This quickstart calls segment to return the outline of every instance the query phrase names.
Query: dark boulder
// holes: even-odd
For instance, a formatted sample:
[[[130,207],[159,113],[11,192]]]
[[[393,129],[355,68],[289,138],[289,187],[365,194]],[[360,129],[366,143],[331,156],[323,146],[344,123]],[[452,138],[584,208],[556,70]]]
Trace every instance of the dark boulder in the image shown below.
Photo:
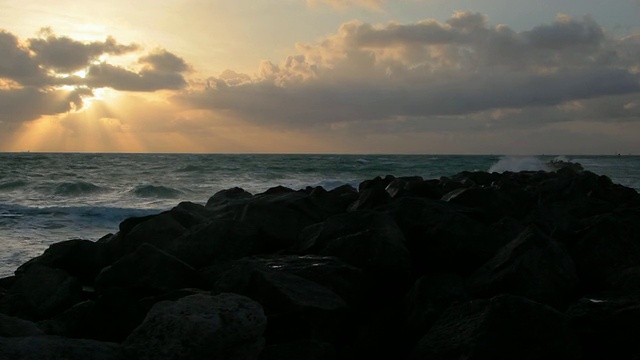
[[[469,296],[466,289],[464,279],[458,275],[450,273],[432,273],[419,278],[406,296],[403,303],[404,313],[403,320],[404,336],[409,347],[414,345],[431,327],[439,317],[448,307],[454,303],[468,300]]]
[[[640,354],[640,349],[638,345],[638,335],[640,331],[640,301],[622,298],[606,298],[602,299],[583,298],[571,306],[566,313],[570,319],[572,325],[579,337],[583,352],[583,359],[587,360],[606,359],[637,359]]]
[[[478,209],[483,213],[483,220],[488,223],[497,221],[506,216],[521,218],[524,214],[524,210],[517,201],[506,194],[492,187],[474,188],[462,188],[443,195],[442,200],[455,204],[471,208]]]
[[[144,360],[151,359],[205,359],[214,358],[218,359],[241,360],[257,359],[264,346],[263,333],[267,324],[262,308],[258,303],[240,295],[232,294],[221,294],[217,296],[203,295],[191,295],[175,301],[163,301],[154,305],[141,325],[122,343],[127,355],[134,359]]]
[[[95,284],[97,292],[102,292],[106,289],[116,287],[125,288],[135,293],[142,294],[159,294],[173,290],[188,287],[195,282],[196,273],[194,268],[177,258],[145,242],[133,252],[123,257],[110,266],[103,269],[96,279]]]
[[[325,256],[335,256],[354,266],[362,269],[373,297],[381,301],[396,300],[410,287],[410,256],[405,244],[405,238],[393,219],[388,215],[368,210],[360,210],[330,217],[325,222],[308,227],[301,235],[301,252],[305,254],[315,254]]]
[[[247,296],[259,302],[264,308],[265,313],[269,318],[267,331],[265,335],[269,343],[276,343],[303,340],[310,340],[327,341],[333,343],[341,341],[342,333],[348,314],[346,302],[339,296],[328,288],[310,280],[304,278],[273,267],[263,261],[249,258],[234,262],[222,275],[215,284],[214,293],[231,292]]]
[[[39,335],[43,334],[43,331],[34,323],[30,321],[18,318],[0,314],[0,337],[21,337]]]
[[[406,245],[410,253],[413,275],[417,278],[429,272],[453,272],[465,276],[472,272],[495,255],[496,251],[510,240],[500,233],[472,217],[474,210],[442,201],[423,198],[404,197],[378,210],[393,217],[406,238]]]
[[[337,359],[336,351],[332,345],[326,342],[314,341],[298,341],[296,342],[291,342],[275,344],[266,347],[260,355],[259,360],[282,360],[286,359],[305,360],[333,360]]]
[[[570,252],[575,262],[584,292],[596,294],[608,291],[613,291],[624,294],[630,291],[635,287],[625,287],[626,279],[635,272],[631,271],[640,264],[640,223],[637,211],[622,211],[617,213],[605,214],[586,219],[587,227],[581,231],[575,243],[570,246]]]
[[[209,198],[205,206],[206,208],[210,209],[214,209],[217,207],[229,204],[230,202],[239,201],[246,199],[250,199],[252,196],[252,194],[239,187],[235,187],[233,188],[227,189],[219,191]]]
[[[122,360],[122,352],[119,344],[82,339],[72,339],[55,336],[42,335],[40,336],[18,337],[10,338],[0,337],[0,358],[10,360],[84,360],[88,359],[97,360]]]
[[[170,210],[156,215],[152,215],[139,218],[131,218],[127,219],[120,224],[120,231],[118,235],[122,240],[122,249],[123,253],[129,253],[135,251],[138,247],[144,243],[149,243],[161,249],[165,247],[168,242],[180,236],[193,227],[207,222],[209,217],[204,215],[209,212],[204,208],[198,205],[189,203],[190,204],[182,204]]]
[[[556,358],[561,359],[577,359],[581,357],[579,344],[566,316],[545,305],[520,297],[509,295],[501,295],[488,300],[474,300],[453,305],[443,314],[429,331],[419,342],[411,354],[410,359],[470,359],[512,359],[531,360]]]
[[[164,249],[169,253],[184,261],[195,268],[199,269],[229,260],[233,260],[252,255],[266,253],[270,247],[269,238],[261,232],[257,225],[249,222],[231,219],[219,218],[212,221],[167,243]]]
[[[472,275],[468,282],[471,295],[477,297],[492,297],[499,294],[506,293],[526,297],[532,300],[552,306],[562,311],[577,298],[579,282],[573,261],[564,246],[548,237],[535,227],[528,227],[519,236],[500,250],[495,256]]]
[[[102,268],[110,264],[115,260],[115,256],[109,251],[108,247],[104,242],[100,243],[87,240],[69,240],[50,245],[48,249],[41,255],[30,260],[21,266],[16,270],[16,274],[20,274],[26,271],[30,267],[36,264],[42,265],[50,268],[59,269],[78,279],[84,284],[92,284],[95,278]]]
[[[348,206],[348,210],[351,211],[369,209],[373,209],[379,206],[384,205],[389,203],[392,199],[388,192],[384,188],[375,186],[361,191],[359,195],[358,199]]]
[[[6,295],[0,299],[0,313],[32,320],[42,319],[54,315],[83,300],[82,286],[79,281],[62,270],[54,269],[38,264],[34,264],[24,271],[17,279]]]
[[[365,300],[364,293],[364,282],[363,271],[335,257],[311,255],[302,256],[296,255],[263,255],[242,259],[206,268],[200,271],[201,288],[210,290],[214,289],[218,280],[230,269],[246,263],[258,269],[281,272],[301,277],[328,288],[342,298],[351,306],[358,306]],[[241,266],[244,270],[249,267]]]

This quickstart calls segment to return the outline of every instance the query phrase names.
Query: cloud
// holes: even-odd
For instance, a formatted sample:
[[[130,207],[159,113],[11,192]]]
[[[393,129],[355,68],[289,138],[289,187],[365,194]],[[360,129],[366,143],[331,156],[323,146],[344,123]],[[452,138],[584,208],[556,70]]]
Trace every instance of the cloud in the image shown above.
[[[578,101],[587,104],[598,102],[602,109],[592,121],[639,121],[637,112],[618,100],[640,93],[640,35],[618,38],[610,35],[591,18],[572,18],[560,15],[551,23],[518,32],[505,25],[491,25],[485,15],[472,12],[458,12],[445,22],[428,19],[409,24],[394,23],[375,25],[354,21],[343,24],[335,33],[311,44],[298,44],[296,53],[277,64],[265,61],[253,76],[229,70],[220,76],[211,78],[203,89],[180,95],[175,99],[196,108],[222,111],[261,126],[332,132],[367,128],[370,133],[392,131],[396,133],[482,129],[495,131],[495,127],[527,126],[580,120],[586,113],[563,111],[562,105]],[[496,122],[495,113],[510,114]]]
[[[82,97],[92,95],[90,90],[86,88],[80,88],[72,90],[56,90],[44,91],[31,86],[17,89],[8,89],[0,90],[0,107],[2,110],[0,113],[0,124],[5,123],[18,123],[35,119],[44,115],[54,115],[68,112],[74,109],[82,108],[83,104]]]
[[[46,75],[44,71],[40,68],[38,63],[32,58],[28,48],[19,42],[19,39],[14,35],[5,31],[0,30],[0,64],[0,78],[9,79],[25,85],[42,82]]]
[[[377,11],[380,11],[383,3],[387,1],[383,0],[307,0],[307,4],[314,6],[321,4],[325,4],[337,9],[343,10],[352,7],[362,7]]]
[[[108,87],[116,90],[129,91],[144,91],[148,92],[160,90],[175,90],[180,89],[186,86],[186,81],[181,73],[187,71],[188,67],[182,59],[174,55],[163,50],[164,51],[145,56],[139,59],[139,63],[146,65],[138,72],[131,71],[123,68],[105,63],[96,64],[89,67],[86,77],[78,82],[93,88]]]
[[[49,29],[46,28],[40,31],[44,37],[38,38],[33,38],[28,40],[29,49],[34,53],[34,61],[44,67],[60,73],[72,73],[85,68],[102,55],[106,54],[111,55],[121,55],[139,50],[139,46],[134,44],[126,45],[118,44],[114,38],[109,37],[103,42],[80,42],[64,36],[57,36]]]
[[[55,35],[50,29],[46,28],[40,31],[40,36],[22,41],[16,36],[6,31],[0,30],[0,88],[0,123],[5,125],[33,120],[45,115],[54,115],[82,109],[85,103],[83,99],[94,96],[93,90],[99,88],[108,88],[124,91],[151,92],[161,90],[176,90],[184,88],[187,84],[183,75],[191,70],[184,59],[164,49],[156,49],[144,54],[142,48],[135,44],[122,45],[110,36],[103,41],[83,42],[68,37]],[[110,58],[139,54],[137,61],[128,67],[109,63]]]

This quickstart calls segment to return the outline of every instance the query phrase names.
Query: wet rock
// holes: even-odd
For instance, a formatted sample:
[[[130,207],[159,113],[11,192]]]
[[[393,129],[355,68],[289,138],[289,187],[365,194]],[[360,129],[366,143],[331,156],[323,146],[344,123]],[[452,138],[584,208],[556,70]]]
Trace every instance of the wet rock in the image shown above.
[[[265,313],[269,318],[269,324],[266,335],[269,343],[300,340],[337,341],[340,334],[345,330],[337,324],[345,324],[345,319],[348,314],[346,302],[339,296],[328,288],[317,283],[304,278],[273,267],[263,261],[248,258],[239,260],[226,270],[217,282],[214,291],[218,292],[232,292],[247,296],[263,305]]]
[[[409,288],[410,276],[410,255],[405,245],[405,237],[392,218],[387,215],[367,210],[360,210],[339,215],[329,218],[323,223],[308,227],[301,235],[301,252],[305,254],[315,254],[325,256],[335,256],[354,266],[362,269],[374,297],[382,301],[395,299]]]

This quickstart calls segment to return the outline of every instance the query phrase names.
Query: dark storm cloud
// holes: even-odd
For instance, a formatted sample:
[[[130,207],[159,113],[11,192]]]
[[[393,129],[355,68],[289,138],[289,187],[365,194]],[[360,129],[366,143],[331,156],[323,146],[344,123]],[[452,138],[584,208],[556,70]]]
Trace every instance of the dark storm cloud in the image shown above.
[[[479,13],[457,12],[446,23],[429,19],[406,25],[394,23],[382,26],[353,21],[342,25],[336,34],[327,37],[314,44],[298,44],[299,53],[278,64],[265,62],[251,80],[231,70],[209,80],[207,89],[179,97],[181,101],[199,108],[227,111],[247,121],[265,125],[305,128],[312,127],[330,128],[338,124],[368,121],[371,127],[384,129],[384,121],[402,127],[402,119],[410,118],[421,122],[424,129],[445,118],[456,122],[462,115],[490,121],[495,111],[517,110],[519,119],[527,118],[530,124],[544,124],[548,119],[537,117],[542,107],[550,120],[571,121],[573,116],[584,116],[579,112],[564,112],[560,107],[566,103],[599,99],[612,105],[597,113],[601,122],[611,119],[633,119],[631,107],[616,103],[617,98],[640,93],[640,36],[630,36],[621,39],[609,35],[591,18],[576,19],[560,15],[552,23],[535,27],[529,31],[517,32],[505,25],[491,26],[486,17]]]
[[[0,90],[0,123],[19,123],[25,121],[32,120],[44,115],[53,115],[67,112],[82,107],[83,103],[82,97],[91,95],[91,90],[84,88],[80,88],[73,90],[57,90],[43,91],[33,87],[27,87],[18,89]]]
[[[14,35],[5,31],[0,30],[0,79],[5,78],[24,84],[29,84],[42,82],[46,76],[43,70],[39,68],[39,65],[31,56],[28,49],[20,44],[18,38]]]
[[[93,61],[97,59],[103,54],[116,55],[120,55],[138,50],[140,48],[136,44],[124,45],[118,44],[115,39],[109,37],[103,42],[82,42],[63,36],[57,36],[49,30],[45,30],[46,37],[42,38],[33,38],[28,40],[29,48],[34,54],[34,60],[39,64],[54,71],[64,73],[69,73],[84,69]]]
[[[163,71],[159,71],[154,68],[147,68],[137,72],[130,71],[126,69],[104,63],[90,66],[86,77],[81,81],[93,88],[109,87],[116,90],[127,91],[143,91],[148,92],[165,89],[172,90],[176,90],[185,86],[186,82],[181,74],[177,72]]]
[[[107,37],[104,41],[82,42],[68,37],[56,35],[46,28],[41,31],[41,36],[23,41],[11,33],[0,30],[0,122],[5,123],[16,123],[36,119],[43,115],[53,115],[83,108],[83,97],[92,96],[94,88],[109,88],[126,91],[149,92],[160,90],[174,90],[182,88],[187,84],[182,74],[190,70],[186,62],[176,55],[163,49],[159,49],[139,56],[136,70],[113,65],[105,61],[99,62],[102,55],[115,56],[124,55],[140,51],[139,46],[134,44],[125,45],[118,43],[113,37]],[[71,74],[81,70],[87,72],[85,77]]]

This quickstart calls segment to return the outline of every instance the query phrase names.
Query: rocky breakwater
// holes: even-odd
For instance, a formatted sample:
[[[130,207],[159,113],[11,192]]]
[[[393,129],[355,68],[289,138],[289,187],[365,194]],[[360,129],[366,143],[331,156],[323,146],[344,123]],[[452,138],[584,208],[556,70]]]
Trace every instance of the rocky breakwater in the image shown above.
[[[640,355],[636,337],[640,330],[640,195],[634,190],[612,183],[609,178],[568,166],[553,172],[484,173],[468,172],[430,181],[417,177],[380,177],[362,182],[358,189],[345,185],[329,191],[319,187],[300,190],[276,187],[255,195],[236,187],[214,194],[204,206],[185,202],[161,214],[124,220],[117,231],[97,241],[73,240],[54,244],[41,255],[20,266],[12,277],[0,279],[0,358],[5,359],[315,359],[354,359],[374,357],[389,359],[632,359]]]

